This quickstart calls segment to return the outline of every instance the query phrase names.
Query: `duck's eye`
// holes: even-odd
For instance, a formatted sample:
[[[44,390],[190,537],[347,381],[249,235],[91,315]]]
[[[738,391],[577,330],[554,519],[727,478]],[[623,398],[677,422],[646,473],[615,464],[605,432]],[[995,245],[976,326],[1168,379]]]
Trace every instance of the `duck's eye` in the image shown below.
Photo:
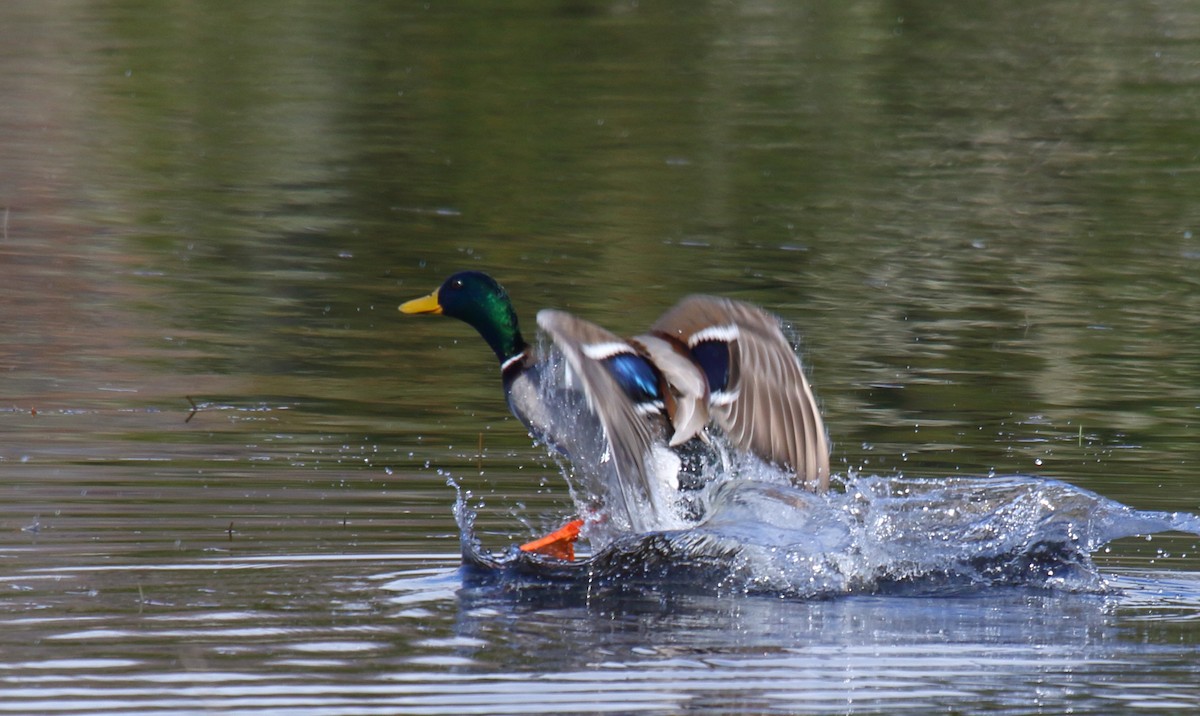
[[[455,289],[459,289],[463,288],[464,284],[461,279],[457,279],[452,282],[451,287]]]

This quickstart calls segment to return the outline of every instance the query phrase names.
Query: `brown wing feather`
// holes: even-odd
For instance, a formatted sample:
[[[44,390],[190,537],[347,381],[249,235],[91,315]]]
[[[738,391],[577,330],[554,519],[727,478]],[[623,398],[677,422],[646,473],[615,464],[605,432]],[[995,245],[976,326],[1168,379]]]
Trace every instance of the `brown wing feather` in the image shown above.
[[[811,489],[824,490],[828,485],[828,450],[823,424],[799,362],[781,334],[776,338],[744,330],[745,326],[739,323],[738,358],[741,368],[739,381],[733,388],[738,392],[734,404],[747,404],[744,410],[726,412],[730,428],[737,426],[739,435],[745,436],[745,442],[739,446],[773,462],[782,464],[796,471],[798,479]],[[751,424],[739,425],[748,415],[754,416]],[[722,422],[722,412],[714,410],[718,423]]]
[[[738,337],[730,343],[730,380],[726,392],[736,396],[727,405],[712,405],[710,413],[736,447],[795,471],[797,481],[816,491],[827,489],[829,474],[829,449],[822,420],[800,362],[775,317],[753,305],[716,297],[691,296],[684,299],[660,318],[652,330],[687,344],[691,337],[706,328],[735,325]]]
[[[653,528],[653,524],[642,522],[648,505],[657,521],[663,508],[653,498],[657,494],[648,462],[656,436],[650,423],[636,411],[633,405],[604,366],[584,353],[582,346],[609,343],[623,343],[620,338],[598,326],[561,311],[543,310],[536,315],[539,327],[549,335],[558,349],[563,353],[583,388],[589,408],[599,421],[604,433],[604,444],[591,451],[599,454],[569,456],[575,461],[585,460],[592,474],[600,476],[601,484],[597,485],[608,498],[609,509],[622,511],[632,530],[641,531]]]

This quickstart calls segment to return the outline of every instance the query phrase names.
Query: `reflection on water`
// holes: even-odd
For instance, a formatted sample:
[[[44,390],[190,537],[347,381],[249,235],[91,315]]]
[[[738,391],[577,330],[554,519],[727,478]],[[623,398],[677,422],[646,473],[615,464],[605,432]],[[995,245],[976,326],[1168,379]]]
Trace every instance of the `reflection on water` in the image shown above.
[[[1149,646],[1134,653],[1124,644],[1116,615],[1125,608],[1118,597],[1049,595],[1021,590],[995,590],[985,600],[978,597],[926,599],[864,596],[803,602],[776,599],[633,593],[615,604],[606,600],[562,605],[549,590],[533,594],[486,587],[464,590],[465,614],[459,633],[469,635],[476,644],[495,644],[497,634],[507,634],[506,656],[544,652],[549,644],[565,641],[565,680],[620,684],[631,701],[668,697],[713,707],[725,699],[749,710],[879,710],[882,703],[889,709],[919,712],[961,702],[965,696],[981,709],[1031,711],[1067,701],[1079,709],[1099,713],[1119,708],[1130,696],[1126,660],[1180,655],[1195,647]],[[1195,693],[1180,693],[1180,683],[1148,682],[1136,698],[1144,708],[1176,708],[1195,704]],[[1033,683],[1045,684],[1045,692],[1031,693]],[[478,654],[484,649],[467,647],[462,653]]]
[[[1092,555],[1108,593],[1078,594],[1014,588],[932,599],[860,594],[824,600],[646,590],[593,594],[475,580],[461,570],[450,477],[466,490],[482,547],[494,553],[558,523],[573,510],[559,470],[507,415],[489,353],[455,325],[401,322],[394,306],[461,267],[484,268],[504,280],[527,324],[538,307],[559,306],[618,331],[638,330],[687,292],[724,294],[764,305],[795,326],[834,442],[835,471],[881,481],[1021,474],[1062,481],[1142,511],[1200,513],[1200,220],[1195,111],[1200,23],[1194,3],[1166,2],[1135,10],[1104,2],[975,6],[776,3],[328,4],[193,6],[8,0],[0,6],[0,693],[0,712],[465,713],[596,711],[956,711],[1101,713],[1181,710],[1197,704],[1197,538],[1178,532],[1115,541]]]
[[[1136,707],[1158,712],[1195,707],[1193,641],[1152,639],[1159,629],[1195,620],[1200,608],[1200,579],[1125,571],[1108,577],[1111,592],[1096,596],[1005,587],[969,596],[926,598],[862,596],[820,601],[643,589],[585,595],[559,589],[512,589],[510,584],[466,580],[450,555],[365,554],[332,558],[297,553],[280,557],[165,563],[152,570],[134,566],[143,585],[137,613],[115,608],[120,601],[78,591],[50,614],[31,613],[7,622],[29,641],[6,648],[0,693],[3,711],[52,712],[78,702],[89,711],[126,712],[213,710],[235,713],[463,713],[666,712],[681,708],[751,711],[899,710],[917,713],[952,707],[967,699],[987,710],[1030,712],[1067,703],[1084,712],[1103,713]],[[66,583],[68,596],[85,580],[106,591],[131,564],[99,568],[29,572],[20,579],[28,590],[42,579]],[[163,600],[157,585],[192,595],[187,603]],[[1163,663],[1148,676],[1130,667]]]

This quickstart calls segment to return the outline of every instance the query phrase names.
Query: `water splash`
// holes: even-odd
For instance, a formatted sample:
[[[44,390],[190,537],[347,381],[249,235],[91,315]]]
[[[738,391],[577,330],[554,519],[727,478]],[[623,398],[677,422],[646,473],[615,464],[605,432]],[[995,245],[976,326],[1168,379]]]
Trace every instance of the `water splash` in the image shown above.
[[[524,580],[593,594],[668,585],[671,589],[813,597],[857,593],[947,594],[996,586],[1015,586],[1082,592],[1103,592],[1107,586],[1090,555],[1113,539],[1180,529],[1200,535],[1200,518],[1189,514],[1139,511],[1063,482],[1026,476],[930,479],[850,475],[835,481],[830,491],[819,495],[791,484],[792,475],[730,449],[720,434],[686,444],[681,460],[647,462],[650,484],[641,490],[622,472],[589,397],[561,354],[542,339],[543,361],[536,372],[537,410],[533,424],[550,427],[540,437],[566,458],[561,465],[579,514],[586,522],[581,536],[591,545],[592,555],[575,563],[511,548],[501,556],[487,553],[473,533],[474,515],[460,492],[455,508],[466,575],[474,579]]]
[[[1105,592],[1105,583],[1090,555],[1112,539],[1175,530],[1200,534],[1200,518],[1191,514],[1140,511],[1062,482],[1025,476],[933,479],[852,476],[843,480],[839,489],[820,495],[777,482],[739,478],[711,485],[702,495],[707,507],[704,518],[691,527],[619,536],[580,562],[564,562],[512,549],[501,555],[486,554],[473,534],[473,514],[461,497],[456,504],[466,574],[475,579],[531,580],[598,593],[659,586],[725,593],[763,593],[804,598],[857,593],[948,594],[997,586],[1016,586],[1082,592]]]

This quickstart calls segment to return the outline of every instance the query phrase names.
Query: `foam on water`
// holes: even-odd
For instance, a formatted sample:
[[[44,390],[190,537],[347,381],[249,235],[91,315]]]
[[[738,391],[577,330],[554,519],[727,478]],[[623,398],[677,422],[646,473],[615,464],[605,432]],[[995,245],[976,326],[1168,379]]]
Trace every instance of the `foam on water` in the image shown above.
[[[622,535],[581,561],[569,563],[515,550],[499,556],[485,553],[472,535],[472,513],[460,498],[455,509],[462,531],[464,563],[475,578],[552,580],[593,590],[643,588],[665,583],[677,588],[809,597],[856,593],[948,594],[995,586],[1017,586],[1084,592],[1105,591],[1105,583],[1089,555],[1110,541],[1127,536],[1177,530],[1200,534],[1200,518],[1190,514],[1140,511],[1063,482],[1025,476],[933,479],[853,476],[823,496],[777,482],[740,478],[711,485],[706,491],[707,515],[690,528]]]

